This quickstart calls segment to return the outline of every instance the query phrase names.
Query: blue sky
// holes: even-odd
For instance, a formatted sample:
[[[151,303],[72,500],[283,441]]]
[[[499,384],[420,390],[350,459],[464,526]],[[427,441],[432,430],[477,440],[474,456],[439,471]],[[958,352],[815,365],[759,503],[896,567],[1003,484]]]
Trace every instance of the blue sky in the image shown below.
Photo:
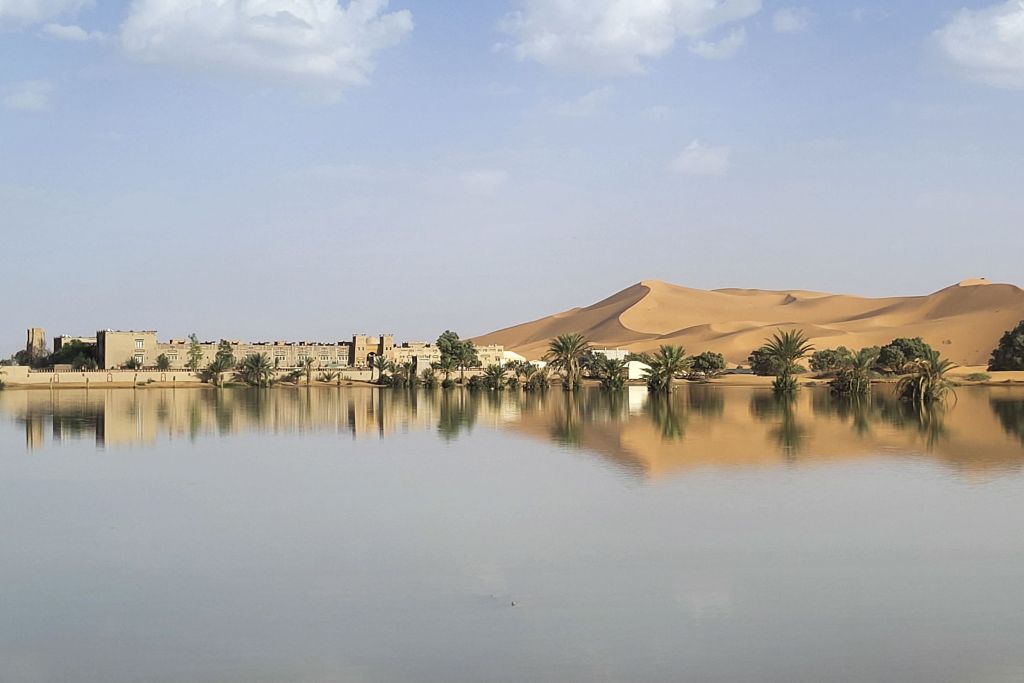
[[[448,327],[473,335],[598,299],[642,279],[655,278],[695,287],[801,288],[878,295],[926,293],[975,275],[1024,285],[1024,134],[1024,2],[772,2],[768,0],[405,0],[136,0],[0,0],[0,234],[3,246],[3,354],[18,349],[30,324],[69,334],[128,327],[160,329],[161,336],[342,339],[355,331],[393,330],[402,339],[431,338]]]

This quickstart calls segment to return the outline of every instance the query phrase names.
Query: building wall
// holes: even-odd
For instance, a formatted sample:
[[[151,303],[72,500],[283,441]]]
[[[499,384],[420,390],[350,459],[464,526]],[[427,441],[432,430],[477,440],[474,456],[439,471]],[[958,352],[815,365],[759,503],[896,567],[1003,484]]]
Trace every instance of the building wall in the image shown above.
[[[26,350],[37,354],[46,350],[46,341],[45,330],[42,328],[31,328],[27,330]]]
[[[351,364],[356,367],[370,367],[373,357],[382,356],[390,360],[394,360],[394,335],[386,334],[376,337],[365,335],[354,335],[351,343],[352,353]]]
[[[104,369],[113,369],[121,367],[130,359],[134,358],[140,361],[143,367],[150,367],[155,366],[156,358],[159,354],[157,339],[157,333],[153,331],[122,331],[105,330],[97,332],[97,353],[99,366]]]
[[[56,353],[61,350],[63,346],[72,342],[78,342],[89,345],[97,345],[97,337],[88,337],[68,335],[61,335],[53,339],[53,352]]]

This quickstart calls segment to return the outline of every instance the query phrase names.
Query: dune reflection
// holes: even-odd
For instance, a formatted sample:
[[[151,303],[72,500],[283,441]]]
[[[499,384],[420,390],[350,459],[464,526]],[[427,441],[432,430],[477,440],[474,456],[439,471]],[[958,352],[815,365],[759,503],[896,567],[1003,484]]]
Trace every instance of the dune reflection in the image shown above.
[[[482,426],[600,455],[645,478],[698,468],[715,467],[767,467],[897,455],[926,456],[963,471],[984,474],[1018,470],[1024,462],[1024,390],[998,387],[961,389],[957,402],[944,409],[917,411],[896,400],[884,387],[876,390],[870,401],[838,401],[821,389],[807,389],[791,400],[780,400],[764,389],[693,385],[681,387],[671,396],[650,396],[639,386],[614,395],[591,389],[570,395],[557,390],[541,392],[400,391],[354,388],[188,390],[10,391],[0,394],[0,412],[24,426],[26,447],[31,450],[50,442],[91,439],[99,446],[151,445],[162,440],[192,439],[256,432],[278,433],[331,432],[357,438],[384,438],[400,432],[433,432],[444,441],[458,439]]]

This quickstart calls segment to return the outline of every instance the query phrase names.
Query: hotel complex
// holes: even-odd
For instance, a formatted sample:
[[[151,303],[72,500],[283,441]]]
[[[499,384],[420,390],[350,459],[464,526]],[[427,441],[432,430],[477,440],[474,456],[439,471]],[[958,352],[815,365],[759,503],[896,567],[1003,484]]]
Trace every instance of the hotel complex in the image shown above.
[[[419,371],[442,359],[437,344],[422,342],[407,342],[396,346],[392,333],[373,336],[358,333],[348,341],[327,342],[299,341],[249,342],[228,340],[235,358],[239,360],[251,354],[266,354],[275,367],[282,369],[299,367],[311,357],[318,369],[371,368],[375,358],[381,356],[398,364],[412,362]],[[63,335],[55,338],[53,345],[55,351],[72,341],[95,345],[97,363],[101,369],[109,370],[123,367],[132,362],[143,368],[156,367],[158,358],[165,356],[170,369],[184,369],[188,365],[191,344],[189,340],[175,339],[160,343],[156,331],[125,331],[101,330],[93,337],[78,337]],[[508,361],[507,354],[501,345],[477,346],[479,361],[483,367]],[[205,367],[215,359],[220,341],[206,341],[198,343],[203,354],[198,366]],[[45,349],[45,332],[33,327],[28,334],[28,349]]]

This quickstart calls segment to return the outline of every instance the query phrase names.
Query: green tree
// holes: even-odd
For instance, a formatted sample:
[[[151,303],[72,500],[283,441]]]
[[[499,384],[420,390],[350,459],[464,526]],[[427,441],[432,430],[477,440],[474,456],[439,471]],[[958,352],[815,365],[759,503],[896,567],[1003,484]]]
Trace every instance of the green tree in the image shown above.
[[[300,359],[299,368],[304,376],[306,381],[307,386],[311,386],[314,371],[316,367],[316,359],[312,356],[306,356],[301,358]]]
[[[722,373],[726,368],[726,362],[723,354],[706,351],[698,355],[690,357],[689,362],[691,371],[705,378],[712,378]]]
[[[223,377],[225,373],[234,367],[234,362],[229,366],[226,360],[219,355],[202,370],[201,375],[202,379],[209,382],[218,388],[223,386]]]
[[[250,386],[259,387],[267,387],[272,383],[275,371],[274,366],[268,355],[264,353],[254,353],[247,356],[236,366],[235,375],[238,380]]]
[[[780,394],[793,393],[796,389],[796,380],[793,375],[797,372],[797,361],[801,359],[814,350],[802,330],[794,330],[784,331],[780,330],[767,339],[764,348],[774,367],[778,368],[778,373],[772,386],[775,392]]]
[[[505,379],[505,369],[499,364],[492,364],[487,366],[484,370],[482,382],[486,388],[494,390],[499,390],[504,387]]]
[[[949,394],[953,389],[953,382],[946,377],[949,370],[957,366],[947,359],[942,359],[938,351],[929,349],[925,358],[916,360],[907,365],[907,376],[902,378],[897,385],[897,393],[903,401],[921,407],[931,404],[944,402]]]
[[[834,349],[823,349],[815,352],[811,355],[809,364],[811,370],[817,373],[833,373],[843,368],[850,366],[853,360],[854,355],[846,346],[840,346]]]
[[[226,372],[235,368],[237,361],[233,353],[233,347],[231,343],[226,340],[220,340],[214,361]]]
[[[459,345],[456,357],[457,366],[460,371],[460,382],[464,382],[465,378],[465,370],[478,367],[482,364],[479,359],[477,349],[471,340],[463,340]]]
[[[122,368],[130,370],[139,370],[143,368],[143,363],[135,357],[131,356],[122,364]]]
[[[1024,319],[1016,327],[1005,332],[1001,338],[997,347],[992,352],[988,367],[989,371],[1019,371],[1024,370]]]
[[[442,355],[440,361],[434,362],[431,367],[435,370],[443,373],[443,382],[446,384],[450,382],[450,376],[457,368],[457,363],[454,356],[448,355],[449,356]]]
[[[561,372],[566,390],[574,391],[580,387],[582,376],[582,362],[590,347],[586,339],[581,333],[561,335],[550,341],[548,351],[545,357],[552,367]]]
[[[161,371],[165,371],[170,369],[171,365],[170,360],[166,354],[160,354],[156,359],[156,368]]]
[[[866,396],[870,393],[871,379],[871,371],[877,361],[879,351],[878,347],[868,347],[862,349],[855,354],[851,354],[849,361],[835,371],[835,378],[828,383],[834,396],[841,397],[860,398]]]
[[[203,359],[203,350],[196,334],[189,335],[189,345],[188,358],[186,364],[186,368],[194,372],[200,369]]]
[[[661,345],[655,354],[643,356],[642,362],[649,366],[644,372],[649,392],[657,393],[667,393],[673,391],[675,379],[686,373],[689,368],[689,360],[686,356],[684,347],[673,345]]]
[[[753,373],[759,376],[776,376],[780,373],[781,368],[767,347],[763,346],[752,351],[748,357],[748,363]]]
[[[596,354],[592,362],[592,372],[600,381],[601,387],[608,390],[622,390],[625,386],[628,374],[627,361],[620,359],[610,358],[601,354]]]
[[[546,365],[542,367],[532,363],[527,363],[527,367],[524,367],[522,372],[524,389],[528,391],[543,390],[550,387],[550,374]]]
[[[878,359],[878,365],[884,369],[896,374],[901,374],[914,369],[909,366],[916,361],[928,359],[932,348],[919,337],[915,338],[897,338],[881,348]]]
[[[392,372],[394,367],[394,365],[386,358],[382,355],[374,355],[373,367],[371,370],[371,382],[372,380],[372,369],[375,368],[378,373],[377,383],[381,384],[385,384],[385,373]]]

